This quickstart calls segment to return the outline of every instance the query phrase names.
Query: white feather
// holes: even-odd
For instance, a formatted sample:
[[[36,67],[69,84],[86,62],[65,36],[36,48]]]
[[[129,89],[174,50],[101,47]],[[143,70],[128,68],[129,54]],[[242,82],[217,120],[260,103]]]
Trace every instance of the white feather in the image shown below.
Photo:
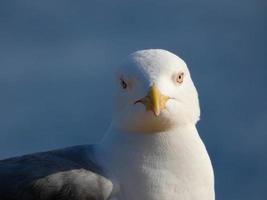
[[[116,198],[120,200],[192,200],[214,200],[214,182],[212,166],[205,147],[201,140],[195,127],[195,125],[199,118],[200,113],[197,92],[191,79],[189,71],[185,63],[179,57],[165,50],[144,50],[133,53],[127,60],[118,70],[118,77],[123,77],[130,86],[125,90],[121,89],[118,83],[116,98],[117,105],[115,107],[113,122],[107,134],[102,143],[98,146],[97,153],[100,163],[107,171],[110,177],[117,186],[117,193]],[[172,98],[167,102],[166,109],[161,113],[159,117],[155,117],[152,112],[146,111],[143,105],[137,105],[132,103],[139,98],[145,96],[149,88],[153,84],[157,86],[162,93]],[[184,82],[178,86],[173,77],[181,70],[185,73]]]

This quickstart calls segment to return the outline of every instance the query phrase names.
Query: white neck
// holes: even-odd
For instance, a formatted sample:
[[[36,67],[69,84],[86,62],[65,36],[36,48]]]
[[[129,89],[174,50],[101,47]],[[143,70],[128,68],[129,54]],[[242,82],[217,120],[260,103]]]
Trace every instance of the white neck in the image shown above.
[[[141,156],[139,155],[147,156],[151,155],[151,156],[155,155],[160,156],[164,156],[164,152],[168,154],[171,152],[177,151],[179,147],[186,142],[190,140],[190,145],[192,145],[191,140],[194,138],[198,140],[199,138],[198,133],[194,125],[188,126],[190,125],[168,130],[164,132],[154,133],[148,133],[150,134],[143,133],[123,132],[111,126],[108,132],[102,141],[101,146],[117,157],[119,155],[120,155],[120,159],[124,158],[122,156],[127,154],[126,159],[129,155],[134,156]]]
[[[123,133],[112,126],[99,147],[99,152],[101,152],[103,166],[112,172],[112,177],[123,186],[123,191],[127,193],[127,197],[122,195],[122,199],[145,199],[150,200],[163,199],[178,199],[178,197],[184,199],[196,199],[191,194],[192,192],[186,190],[195,185],[197,191],[196,194],[200,200],[199,196],[203,195],[203,199],[208,200],[213,199],[213,173],[209,158],[204,145],[202,142],[194,125],[188,125],[163,132],[151,134],[129,133]],[[171,186],[175,192],[171,192],[166,195],[162,191]],[[208,189],[203,192],[199,187],[208,182]],[[150,193],[157,194],[152,199]],[[138,183],[134,189],[132,185]],[[175,198],[170,198],[171,195]]]

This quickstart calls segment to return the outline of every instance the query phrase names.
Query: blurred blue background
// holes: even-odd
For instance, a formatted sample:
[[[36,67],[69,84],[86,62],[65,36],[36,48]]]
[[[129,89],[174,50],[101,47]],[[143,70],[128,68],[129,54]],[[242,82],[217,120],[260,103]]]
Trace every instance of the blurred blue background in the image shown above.
[[[111,119],[111,107],[112,91],[111,87],[112,79],[111,69],[119,63],[128,54],[138,49],[161,48],[169,50],[179,55],[187,62],[199,92],[202,111],[201,120],[198,125],[199,131],[210,153],[215,168],[217,200],[265,200],[267,196],[267,76],[266,56],[267,52],[267,0],[226,0],[222,1],[206,0],[164,0],[144,0],[140,1],[128,0],[96,1],[76,0],[37,0],[0,0],[0,158],[73,145],[97,142],[106,130]]]

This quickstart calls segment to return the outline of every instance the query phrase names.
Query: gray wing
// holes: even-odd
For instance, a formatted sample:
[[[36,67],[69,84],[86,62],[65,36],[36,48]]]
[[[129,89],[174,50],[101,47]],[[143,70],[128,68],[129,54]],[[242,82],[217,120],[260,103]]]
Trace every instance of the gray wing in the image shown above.
[[[106,178],[104,173],[94,160],[94,146],[91,145],[87,146],[83,146],[77,146],[64,149],[40,153],[32,154],[24,156],[12,158],[0,161],[0,199],[3,200],[70,200],[104,200],[109,198],[112,192],[113,186],[111,181]]]

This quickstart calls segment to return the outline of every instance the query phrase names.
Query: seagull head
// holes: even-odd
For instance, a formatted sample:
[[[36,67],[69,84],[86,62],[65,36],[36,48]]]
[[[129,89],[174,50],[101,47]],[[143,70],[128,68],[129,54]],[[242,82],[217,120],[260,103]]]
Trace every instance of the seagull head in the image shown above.
[[[197,92],[192,80],[191,79],[189,71],[184,61],[176,55],[165,50],[156,49],[155,49],[137,51],[130,55],[128,57],[118,69],[116,72],[116,83],[115,106],[113,121],[113,125],[117,126],[120,129],[131,132],[154,133],[163,132],[176,127],[191,124],[195,125],[199,118],[200,112]]]

